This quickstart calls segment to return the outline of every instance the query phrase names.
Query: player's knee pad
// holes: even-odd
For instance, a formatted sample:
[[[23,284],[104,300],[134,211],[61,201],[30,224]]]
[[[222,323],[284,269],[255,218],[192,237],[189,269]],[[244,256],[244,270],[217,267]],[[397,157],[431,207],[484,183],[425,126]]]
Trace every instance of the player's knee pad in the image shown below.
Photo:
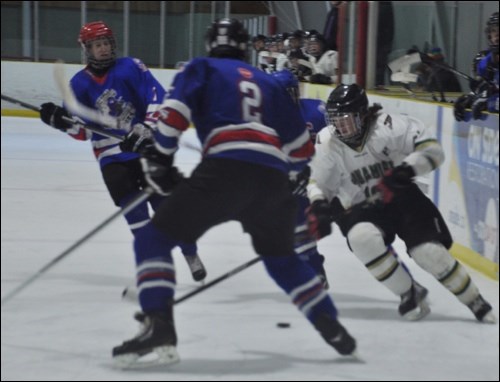
[[[395,294],[399,296],[406,292],[411,288],[412,282],[412,278],[406,267],[403,266],[392,247],[386,247],[382,233],[374,224],[363,222],[355,225],[348,233],[347,237],[351,248],[354,253],[363,263],[374,277],[383,284]]]
[[[418,265],[438,279],[448,274],[453,268],[457,262],[450,254],[442,244],[433,242],[428,242],[409,249],[409,253]]]
[[[347,238],[350,246],[355,255],[365,264],[370,262],[377,257],[386,252],[387,248],[385,244],[382,232],[374,225],[371,223],[364,222],[354,225],[348,233]]]
[[[409,250],[409,253],[417,264],[436,278],[461,301],[466,304],[470,303],[479,293],[477,288],[470,278],[465,268],[455,259],[451,255],[442,244],[433,242],[421,244]]]

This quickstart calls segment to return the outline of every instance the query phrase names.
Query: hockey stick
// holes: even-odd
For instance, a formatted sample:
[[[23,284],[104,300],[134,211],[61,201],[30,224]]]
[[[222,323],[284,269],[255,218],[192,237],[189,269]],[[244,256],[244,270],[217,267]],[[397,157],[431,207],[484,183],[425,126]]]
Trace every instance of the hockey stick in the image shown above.
[[[259,257],[257,257],[239,266],[228,272],[205,284],[182,296],[175,300],[174,299],[174,304],[177,304],[183,301],[188,299],[193,296],[212,286],[213,286],[230,277],[246,269],[260,261],[262,259]]]
[[[124,136],[114,133],[98,127],[88,125],[65,116],[63,116],[63,120],[70,123],[104,136],[118,139],[121,141],[125,140]],[[40,107],[36,106],[3,94],[1,94],[1,99],[13,103],[34,111],[40,112]]]
[[[1,99],[7,101],[11,103],[16,104],[25,108],[29,109],[33,111],[40,112],[40,108],[36,106],[29,104],[14,98],[1,94]]]
[[[82,104],[78,101],[66,78],[64,71],[64,64],[61,60],[54,64],[54,78],[63,98],[66,108],[73,114],[81,117],[108,128],[116,129],[120,129],[120,123],[118,119],[112,116],[103,113]]]
[[[261,260],[260,256],[250,260],[228,272],[201,286],[189,292],[175,300],[174,299],[174,304],[177,304],[185,300],[186,300],[208,288],[209,288],[219,283],[224,280],[229,278],[255,264]],[[138,295],[136,289],[125,288],[125,289],[122,293],[122,298],[132,302],[138,303]]]
[[[119,216],[129,212],[148,199],[154,192],[152,188],[148,187],[140,193],[123,208],[116,212],[99,225],[84,236],[52,260],[13,290],[4,296],[1,301],[1,306],[14,297],[25,288],[32,283],[60,261],[67,256],[101,230]]]

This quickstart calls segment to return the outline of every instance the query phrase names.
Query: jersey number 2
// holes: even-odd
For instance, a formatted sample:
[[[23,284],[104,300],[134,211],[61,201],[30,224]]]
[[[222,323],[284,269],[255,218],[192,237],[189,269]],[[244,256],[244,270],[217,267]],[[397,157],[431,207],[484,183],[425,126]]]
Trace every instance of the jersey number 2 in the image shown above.
[[[261,109],[261,101],[262,103],[261,91],[257,84],[249,81],[241,81],[239,84],[239,89],[243,96],[242,99],[242,103],[243,121],[251,121],[255,122],[262,123],[261,118],[262,115],[260,111]]]

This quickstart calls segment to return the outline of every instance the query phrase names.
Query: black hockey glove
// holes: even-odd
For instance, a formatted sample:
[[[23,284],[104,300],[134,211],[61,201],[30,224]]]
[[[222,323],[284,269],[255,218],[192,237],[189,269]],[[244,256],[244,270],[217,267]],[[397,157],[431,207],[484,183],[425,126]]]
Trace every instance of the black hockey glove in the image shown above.
[[[310,76],[310,83],[317,84],[332,84],[332,80],[330,77],[320,73],[316,73]]]
[[[411,166],[403,162],[402,164],[394,168],[387,171],[377,186],[377,187],[381,193],[382,201],[387,204],[391,202],[393,198],[406,189],[412,185],[414,178],[416,174]]]
[[[292,192],[295,196],[307,196],[307,187],[311,173],[311,170],[309,166],[305,166],[303,170],[298,174],[297,175],[295,179],[290,179],[290,184]]]
[[[40,105],[40,117],[43,122],[57,129],[65,132],[68,129],[72,127],[72,123],[64,120],[63,117],[71,118],[68,112],[62,107],[58,106],[51,102]]]
[[[143,124],[139,123],[134,125],[131,131],[127,134],[125,138],[120,144],[120,149],[124,152],[129,152],[140,153],[144,155],[144,156],[148,156],[148,153],[153,152],[154,148],[153,135],[150,127]]]
[[[337,196],[330,202],[331,216],[332,222],[334,222],[338,223],[344,216],[346,212],[345,208],[343,206]]]
[[[484,119],[488,116],[485,114],[483,114],[483,111],[487,111],[488,109],[488,91],[484,91],[480,93],[475,97],[471,106],[473,119],[477,120],[478,119]]]
[[[464,121],[466,122],[470,120],[470,113],[465,110],[471,107],[474,100],[474,94],[464,94],[455,100],[454,105],[454,116],[457,121]]]
[[[317,240],[318,240],[332,233],[332,229],[331,225],[332,221],[332,212],[330,204],[325,200],[316,200],[307,210],[307,221],[309,233]]]
[[[154,152],[149,152],[147,157],[141,158],[141,163],[145,178],[147,182],[154,190],[157,193],[164,196],[168,195],[177,184],[183,179],[183,175],[178,171],[177,167],[173,166],[173,156],[162,154],[155,150]]]

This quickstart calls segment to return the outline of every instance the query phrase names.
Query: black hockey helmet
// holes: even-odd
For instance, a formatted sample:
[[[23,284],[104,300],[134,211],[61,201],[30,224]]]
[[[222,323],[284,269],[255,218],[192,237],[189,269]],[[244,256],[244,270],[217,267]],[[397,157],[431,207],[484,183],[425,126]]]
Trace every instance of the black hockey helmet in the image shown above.
[[[494,12],[488,19],[485,31],[490,49],[494,54],[499,52],[498,32],[499,24],[499,12]]]
[[[321,56],[324,52],[326,48],[326,40],[323,35],[315,31],[315,33],[311,33],[307,36],[306,41],[307,39],[307,52],[311,55],[317,57],[317,56]]]
[[[205,38],[206,50],[210,57],[225,58],[233,58],[243,60],[245,60],[247,51],[247,46],[249,39],[249,34],[240,21],[235,19],[222,18],[215,21],[212,24],[207,30]]]
[[[364,137],[366,129],[365,122],[365,117],[368,111],[368,99],[365,90],[357,84],[346,85],[341,83],[331,93],[326,104],[326,122],[330,125],[331,132],[344,142],[350,145],[359,145]]]

